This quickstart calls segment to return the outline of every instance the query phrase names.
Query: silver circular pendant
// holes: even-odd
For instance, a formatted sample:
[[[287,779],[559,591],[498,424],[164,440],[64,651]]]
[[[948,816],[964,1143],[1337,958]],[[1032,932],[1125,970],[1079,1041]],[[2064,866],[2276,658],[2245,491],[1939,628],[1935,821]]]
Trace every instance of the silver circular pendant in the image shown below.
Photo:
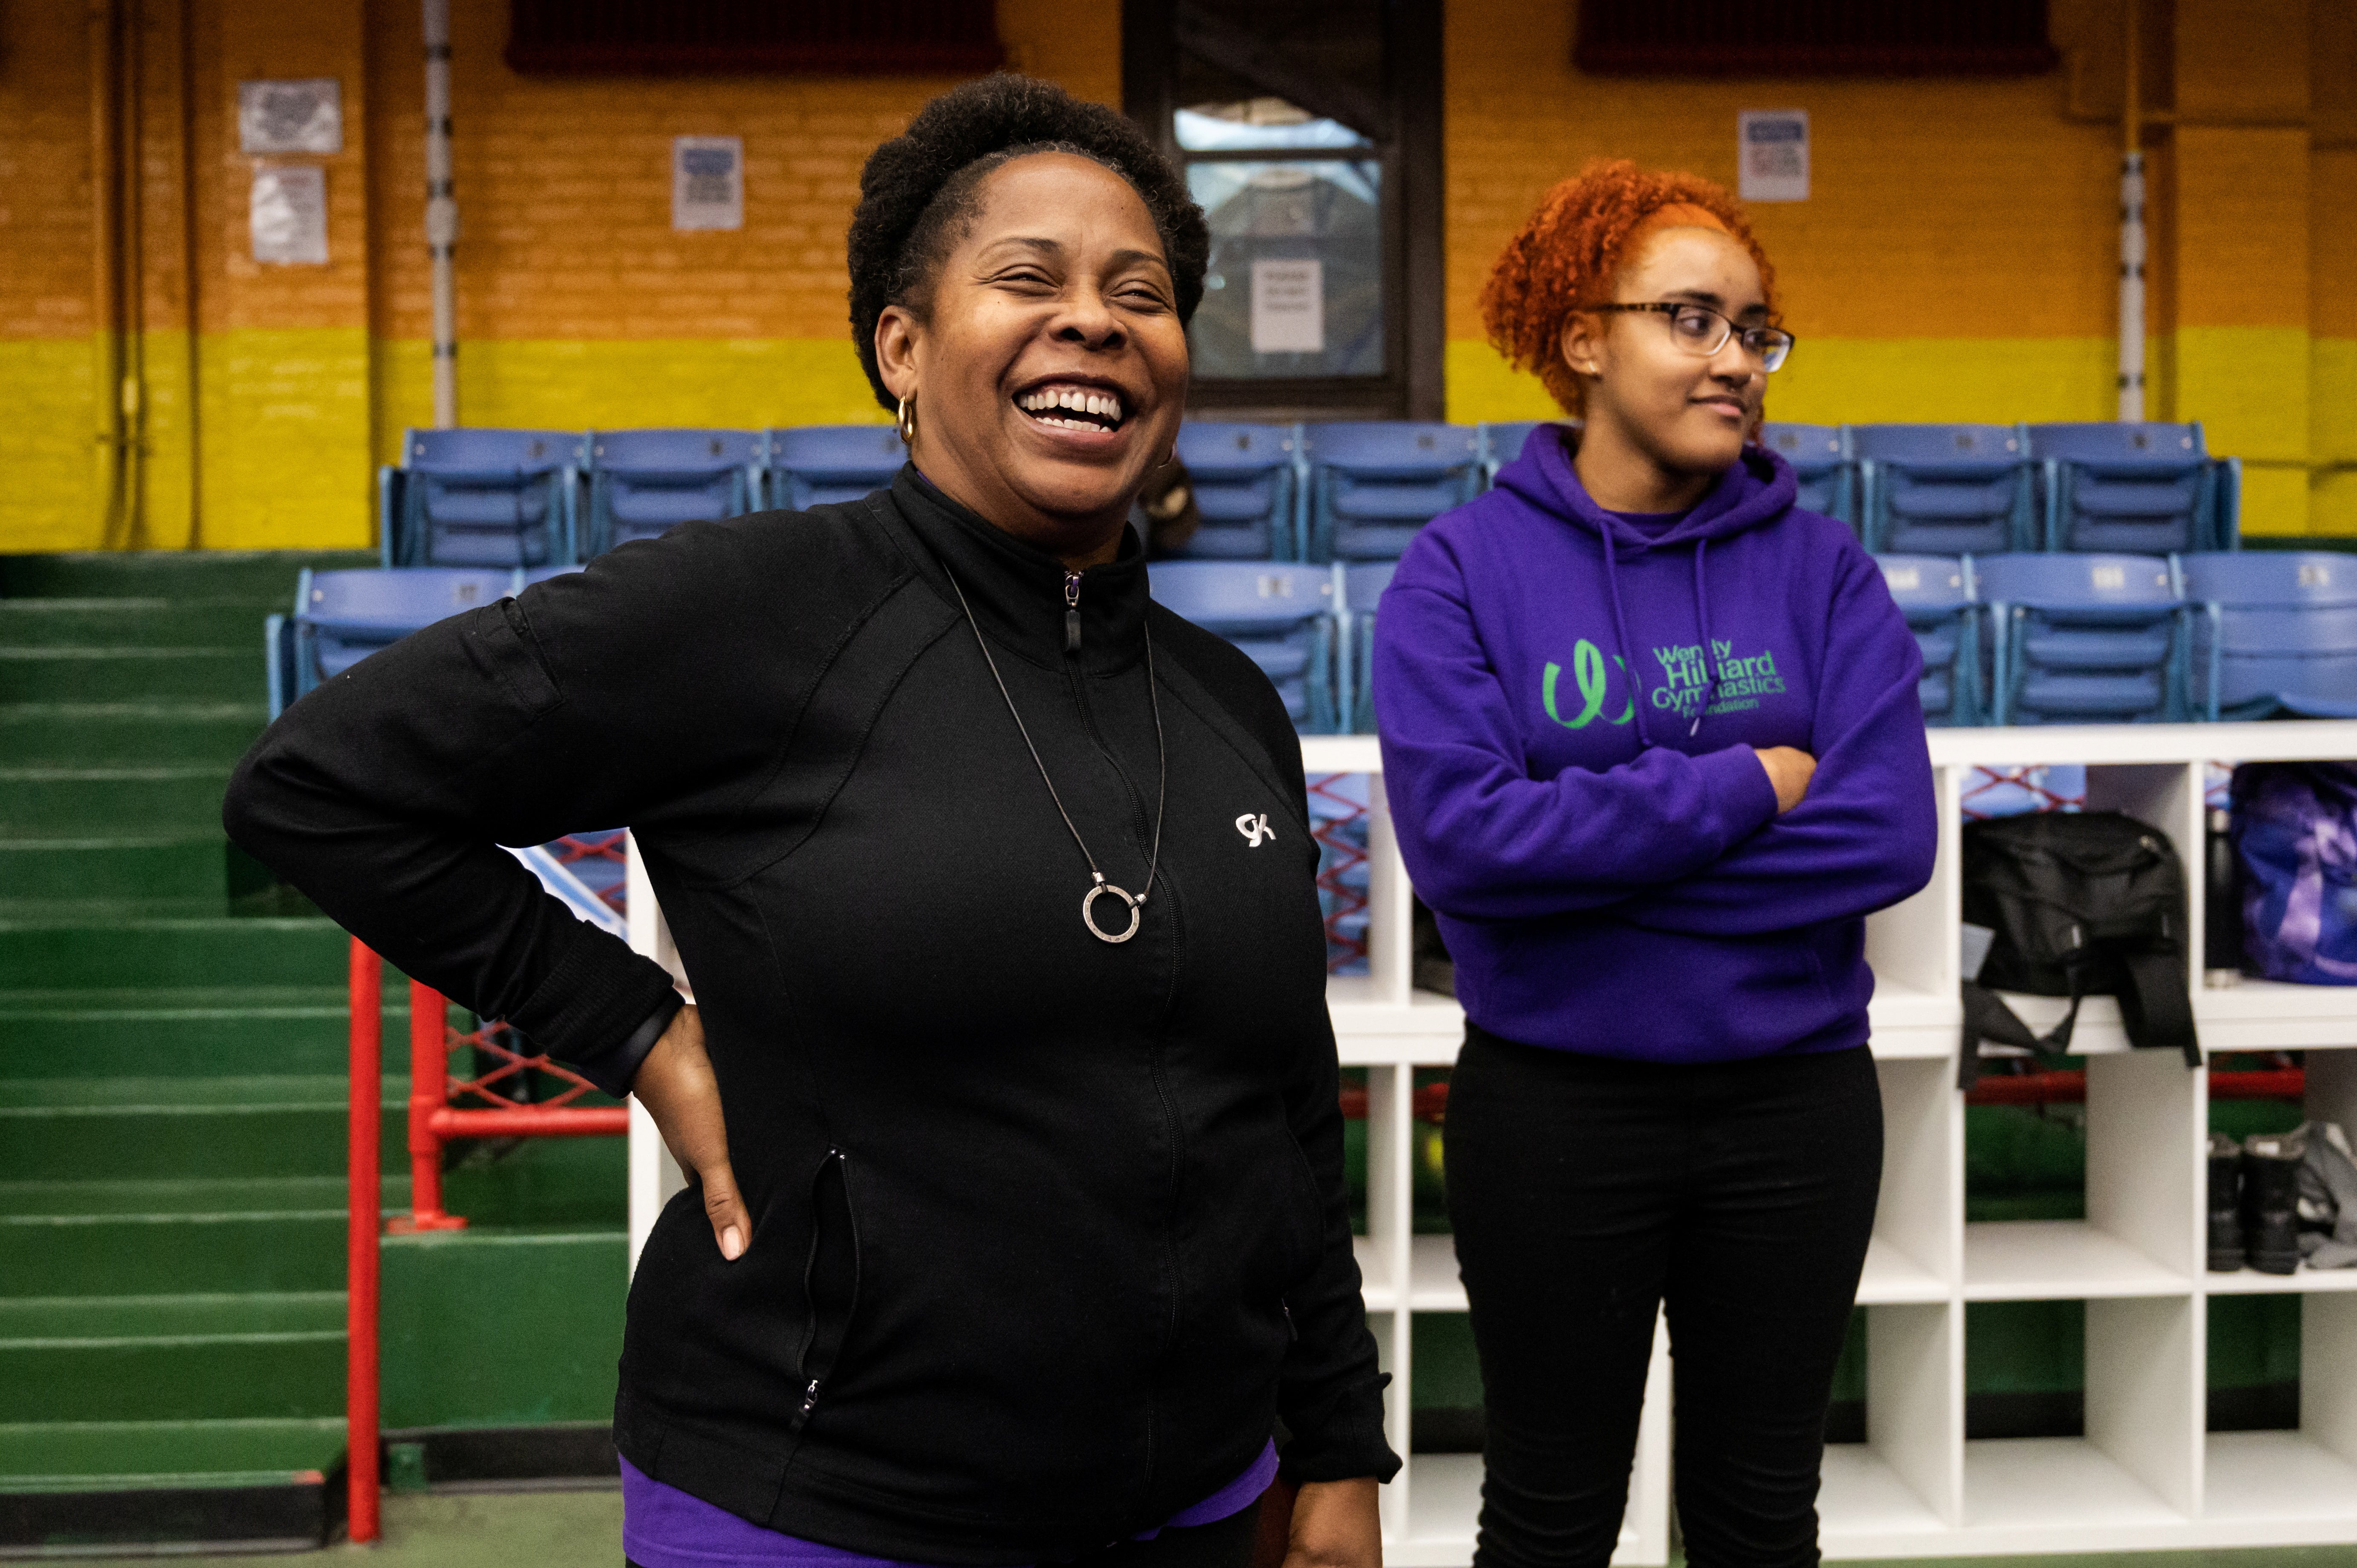
[[[1082,907],[1083,922],[1092,935],[1103,941],[1114,944],[1125,942],[1135,935],[1141,925],[1141,901],[1116,886],[1101,882],[1092,887],[1084,897]],[[1092,916],[1092,906],[1100,897],[1108,895],[1117,897],[1128,908],[1129,919],[1126,929],[1117,934],[1110,933],[1098,926]]]

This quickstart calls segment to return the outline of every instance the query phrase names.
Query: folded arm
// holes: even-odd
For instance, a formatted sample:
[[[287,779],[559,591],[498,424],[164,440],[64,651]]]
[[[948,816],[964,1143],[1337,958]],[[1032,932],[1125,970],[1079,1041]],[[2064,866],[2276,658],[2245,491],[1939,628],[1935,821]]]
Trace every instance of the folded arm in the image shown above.
[[[1706,865],[1618,908],[1615,917],[1636,926],[1690,934],[1751,935],[1866,914],[1900,901],[1929,883],[1937,840],[1936,807],[1918,687],[1922,667],[1920,650],[1872,563],[1860,554],[1845,575],[1835,596],[1810,743],[1818,766],[1802,801]]]

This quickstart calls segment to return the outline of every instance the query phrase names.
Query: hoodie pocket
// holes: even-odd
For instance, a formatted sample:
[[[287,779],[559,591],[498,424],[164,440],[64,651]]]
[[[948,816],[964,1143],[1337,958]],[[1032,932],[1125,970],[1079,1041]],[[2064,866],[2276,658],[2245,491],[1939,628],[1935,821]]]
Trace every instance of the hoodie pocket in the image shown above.
[[[804,1302],[803,1329],[796,1358],[797,1374],[803,1389],[801,1402],[788,1426],[798,1436],[821,1403],[826,1383],[838,1360],[857,1305],[860,1284],[859,1240],[850,1190],[847,1156],[832,1148],[813,1174],[811,1190],[811,1240],[802,1277]]]

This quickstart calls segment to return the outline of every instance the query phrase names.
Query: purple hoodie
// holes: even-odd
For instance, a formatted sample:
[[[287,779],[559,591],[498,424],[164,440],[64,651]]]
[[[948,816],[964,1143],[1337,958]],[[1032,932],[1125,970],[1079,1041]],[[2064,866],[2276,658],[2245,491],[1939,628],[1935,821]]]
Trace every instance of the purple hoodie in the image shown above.
[[[1921,656],[1877,567],[1841,523],[1794,507],[1795,479],[1781,458],[1752,446],[1691,511],[1649,537],[1596,505],[1575,476],[1566,441],[1543,427],[1488,492],[1425,528],[1402,560],[1376,618],[1372,678],[1391,815],[1413,885],[1437,915],[1469,1019],[1512,1041],[1610,1057],[1690,1063],[1847,1047],[1866,1041],[1872,977],[1864,957],[1864,918],[1927,885],[1936,846],[1934,794],[1918,692]],[[1804,748],[1819,764],[1805,800],[1783,816],[1752,746]]]

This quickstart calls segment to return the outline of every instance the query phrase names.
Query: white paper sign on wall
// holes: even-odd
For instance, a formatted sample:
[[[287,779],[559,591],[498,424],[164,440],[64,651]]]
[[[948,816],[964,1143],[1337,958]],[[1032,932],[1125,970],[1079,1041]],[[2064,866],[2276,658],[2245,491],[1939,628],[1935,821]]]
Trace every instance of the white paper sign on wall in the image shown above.
[[[333,155],[342,151],[339,82],[334,78],[245,81],[238,85],[240,150],[246,155],[310,154]]]
[[[250,197],[250,223],[253,257],[256,262],[283,264],[325,264],[328,260],[325,170],[316,166],[264,166],[254,170]]]
[[[1250,340],[1254,353],[1324,352],[1322,263],[1316,259],[1254,260],[1251,267]]]
[[[733,136],[674,136],[673,158],[673,226],[675,231],[737,231],[743,228],[744,189],[742,137]]]
[[[1803,201],[1810,199],[1810,146],[1808,115],[1804,110],[1740,112],[1738,115],[1738,150],[1741,198],[1748,201]]]

